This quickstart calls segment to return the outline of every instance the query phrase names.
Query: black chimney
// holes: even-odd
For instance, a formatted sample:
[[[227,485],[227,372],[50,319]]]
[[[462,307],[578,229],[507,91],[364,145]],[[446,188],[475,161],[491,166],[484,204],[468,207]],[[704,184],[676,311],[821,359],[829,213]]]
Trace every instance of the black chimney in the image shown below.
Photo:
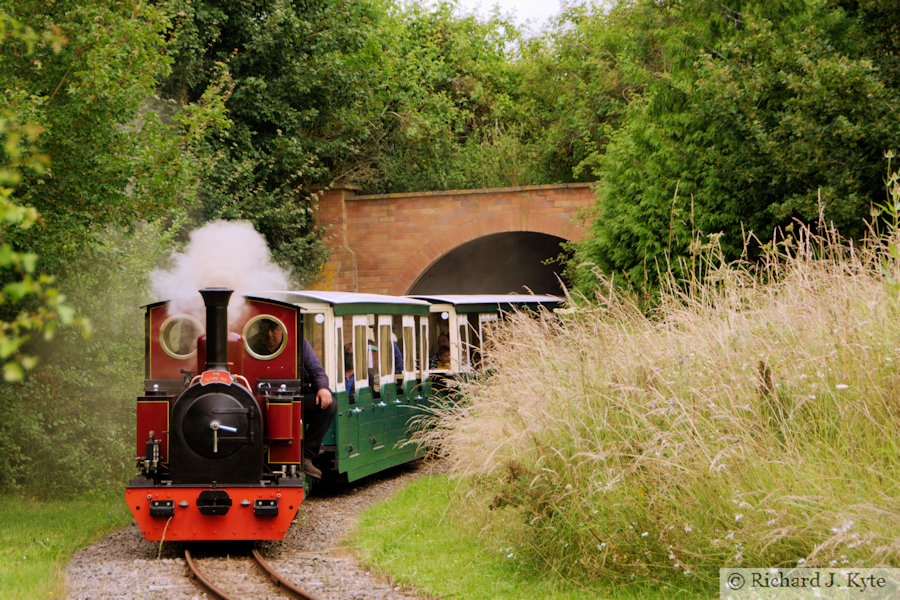
[[[227,310],[228,303],[233,290],[226,288],[207,288],[200,291],[206,306],[206,365],[204,370],[213,370],[228,371],[228,352],[227,343],[228,339]]]

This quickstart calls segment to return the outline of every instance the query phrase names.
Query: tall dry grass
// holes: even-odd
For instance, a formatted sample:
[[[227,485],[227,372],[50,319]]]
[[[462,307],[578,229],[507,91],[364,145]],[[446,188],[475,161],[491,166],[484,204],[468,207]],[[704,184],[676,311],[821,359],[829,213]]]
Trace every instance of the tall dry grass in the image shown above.
[[[800,232],[799,238],[774,244],[762,266],[697,264],[703,275],[688,282],[668,282],[655,313],[649,315],[628,296],[609,287],[596,301],[559,317],[515,315],[496,335],[485,361],[498,367],[496,374],[463,384],[464,401],[441,411],[433,435],[469,487],[471,501],[493,509],[484,513],[497,535],[515,542],[519,554],[565,577],[654,582],[717,580],[720,566],[900,566],[900,297],[900,239],[896,237],[859,248]]]

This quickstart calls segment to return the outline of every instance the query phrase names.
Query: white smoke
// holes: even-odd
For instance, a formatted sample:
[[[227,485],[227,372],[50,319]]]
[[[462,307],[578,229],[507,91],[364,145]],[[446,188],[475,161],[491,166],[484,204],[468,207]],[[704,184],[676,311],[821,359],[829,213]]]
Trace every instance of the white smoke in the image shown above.
[[[244,306],[241,294],[255,290],[288,290],[289,275],[274,263],[263,236],[254,229],[251,223],[244,221],[213,221],[193,231],[184,250],[171,255],[171,268],[152,272],[152,290],[158,300],[171,300],[170,314],[185,312],[194,315],[202,322],[205,310],[198,290],[208,287],[226,287],[234,290],[229,306],[229,322],[241,316]]]

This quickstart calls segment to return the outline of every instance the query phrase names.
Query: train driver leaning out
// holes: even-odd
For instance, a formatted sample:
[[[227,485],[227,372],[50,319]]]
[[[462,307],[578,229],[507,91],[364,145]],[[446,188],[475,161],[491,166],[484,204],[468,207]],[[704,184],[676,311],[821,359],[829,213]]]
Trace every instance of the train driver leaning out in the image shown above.
[[[302,351],[303,413],[306,426],[303,442],[303,455],[301,463],[302,470],[307,474],[317,479],[321,478],[322,472],[312,462],[319,454],[324,437],[336,413],[337,407],[333,402],[327,375],[309,342],[304,338]],[[251,338],[250,347],[263,358],[273,355],[282,347],[284,332],[282,328],[275,320],[265,318],[258,321],[258,330]]]
[[[304,420],[307,425],[303,441],[303,449],[302,468],[305,473],[317,479],[321,478],[321,471],[312,462],[319,454],[323,440],[336,413],[337,406],[334,402],[329,386],[328,377],[308,341],[304,338],[302,352],[303,410]]]

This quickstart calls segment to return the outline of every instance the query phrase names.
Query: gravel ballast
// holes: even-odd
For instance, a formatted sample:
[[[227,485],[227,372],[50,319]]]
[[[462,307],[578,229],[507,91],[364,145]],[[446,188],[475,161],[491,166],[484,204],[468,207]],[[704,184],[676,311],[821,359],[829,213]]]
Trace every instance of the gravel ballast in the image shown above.
[[[409,600],[427,598],[377,578],[357,563],[347,550],[340,544],[364,509],[390,496],[412,478],[433,470],[433,466],[419,461],[352,484],[325,489],[313,494],[301,505],[297,519],[283,541],[262,543],[260,549],[266,561],[286,579],[323,600]],[[106,536],[75,554],[65,569],[69,600],[132,600],[137,599],[184,600],[209,598],[189,576],[183,557],[184,545],[177,543],[160,544],[145,540],[137,526],[133,524]],[[245,560],[234,558],[249,553],[249,546],[238,544],[205,544],[190,546],[192,554],[205,574],[218,578],[223,589],[239,598],[265,600],[285,597],[255,572],[249,572]]]

